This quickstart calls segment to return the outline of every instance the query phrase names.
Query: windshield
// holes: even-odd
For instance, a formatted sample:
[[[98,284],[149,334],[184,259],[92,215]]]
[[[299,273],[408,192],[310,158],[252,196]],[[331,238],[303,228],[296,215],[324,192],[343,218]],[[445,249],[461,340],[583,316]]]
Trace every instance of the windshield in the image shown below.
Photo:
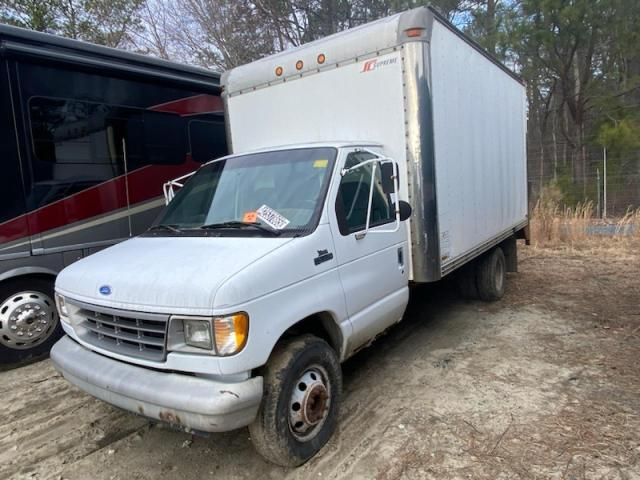
[[[337,152],[335,148],[305,148],[257,153],[222,159],[204,166],[178,192],[156,223],[156,227],[165,227],[164,231],[201,231],[221,230],[226,234],[249,231],[257,235],[294,233],[303,234],[313,230],[317,224]]]

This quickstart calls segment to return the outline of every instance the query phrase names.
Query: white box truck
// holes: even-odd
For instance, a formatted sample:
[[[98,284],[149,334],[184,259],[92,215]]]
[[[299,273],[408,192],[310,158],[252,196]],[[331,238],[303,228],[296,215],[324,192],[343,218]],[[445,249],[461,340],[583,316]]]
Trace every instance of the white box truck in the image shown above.
[[[257,450],[274,463],[291,466],[303,463],[321,449],[336,428],[341,395],[340,363],[399,320],[407,308],[410,282],[433,282],[459,269],[466,293],[487,300],[499,299],[504,290],[505,271],[516,269],[515,241],[528,226],[525,144],[525,89],[521,80],[429,8],[419,7],[232,70],[223,77],[228,130],[234,154],[204,165],[193,176],[167,184],[168,206],[149,232],[72,264],[57,277],[56,300],[66,335],[50,352],[54,364],[68,380],[92,395],[121,408],[194,431],[223,431],[248,426]]]

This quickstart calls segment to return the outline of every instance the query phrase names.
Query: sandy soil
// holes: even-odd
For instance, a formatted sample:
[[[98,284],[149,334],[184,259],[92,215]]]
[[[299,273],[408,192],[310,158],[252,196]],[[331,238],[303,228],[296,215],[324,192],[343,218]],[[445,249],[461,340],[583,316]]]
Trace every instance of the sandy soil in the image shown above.
[[[578,250],[521,248],[521,272],[510,276],[506,298],[495,304],[461,301],[444,285],[416,290],[405,320],[387,335],[345,364],[345,392],[340,429],[322,454],[297,470],[286,470],[266,463],[252,449],[247,429],[203,438],[176,432],[112,408],[77,391],[56,374],[48,360],[16,370],[0,373],[1,422],[0,429],[0,478],[131,479],[360,478],[386,480],[399,478],[472,479],[640,479],[640,244],[606,249],[601,247]]]

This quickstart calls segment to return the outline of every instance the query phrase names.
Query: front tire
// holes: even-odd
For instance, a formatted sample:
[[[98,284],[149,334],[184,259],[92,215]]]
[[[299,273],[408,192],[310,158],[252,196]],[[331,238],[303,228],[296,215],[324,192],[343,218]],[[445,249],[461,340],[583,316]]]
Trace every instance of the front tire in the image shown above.
[[[336,352],[323,340],[312,335],[305,335],[297,338],[285,340],[277,345],[264,370],[264,392],[261,407],[255,420],[249,427],[252,441],[257,451],[270,462],[287,467],[299,466],[316,454],[328,441],[336,428],[342,391],[342,375]]]
[[[0,366],[16,366],[31,360],[39,359],[48,353],[53,344],[60,338],[63,332],[54,301],[54,294],[53,281],[42,278],[20,278],[0,285]]]

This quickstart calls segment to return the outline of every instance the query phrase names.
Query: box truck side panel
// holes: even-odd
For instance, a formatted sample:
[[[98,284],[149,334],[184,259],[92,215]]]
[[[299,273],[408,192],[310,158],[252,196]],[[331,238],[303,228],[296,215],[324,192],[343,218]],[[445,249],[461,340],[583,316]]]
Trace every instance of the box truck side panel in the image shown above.
[[[459,263],[511,229],[523,226],[527,216],[525,142],[525,89],[523,85],[442,24],[434,21],[431,43],[431,68],[437,196],[442,273],[446,274]]]

